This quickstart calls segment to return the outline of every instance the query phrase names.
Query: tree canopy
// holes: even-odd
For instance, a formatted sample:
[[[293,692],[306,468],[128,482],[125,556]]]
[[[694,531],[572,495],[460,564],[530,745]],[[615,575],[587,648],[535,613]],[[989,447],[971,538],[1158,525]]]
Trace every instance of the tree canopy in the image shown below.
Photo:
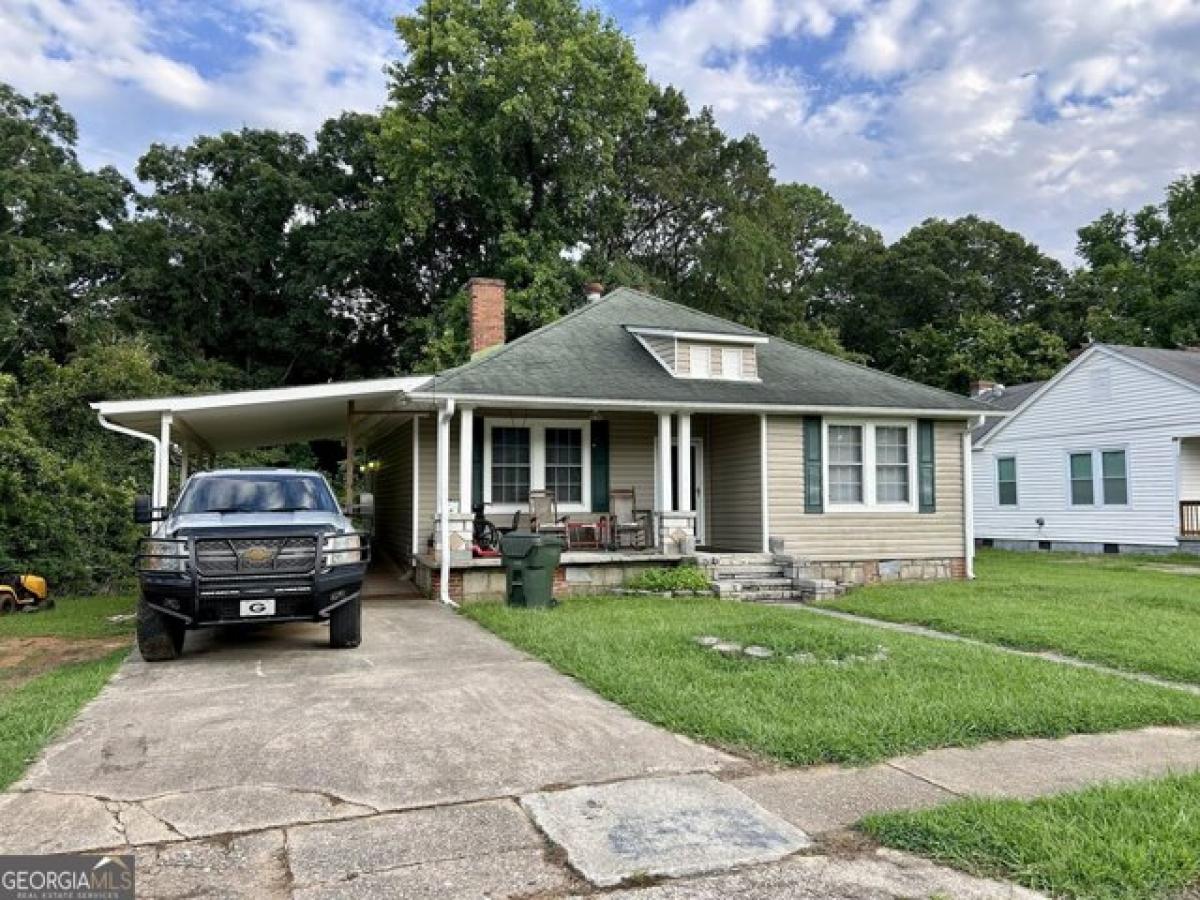
[[[1015,232],[978,216],[926,220],[891,243],[818,186],[780,181],[755,135],[727,136],[708,109],[693,109],[680,90],[651,82],[630,41],[611,20],[573,0],[437,0],[395,20],[402,47],[379,113],[345,112],[325,122],[313,136],[249,128],[146,149],[130,179],[110,167],[91,171],[78,160],[76,122],[52,95],[25,96],[0,83],[0,509],[0,565],[35,561],[56,577],[79,583],[100,580],[129,540],[124,504],[150,473],[139,453],[96,428],[85,403],[91,399],[372,377],[458,365],[467,355],[464,281],[479,274],[508,282],[510,338],[552,321],[581,300],[585,281],[640,287],[791,340],[956,391],[979,377],[1011,383],[1047,378],[1087,339],[1171,347],[1200,344],[1200,174],[1180,177],[1167,186],[1164,201],[1133,212],[1112,209],[1078,230],[1078,266],[1070,270]]]

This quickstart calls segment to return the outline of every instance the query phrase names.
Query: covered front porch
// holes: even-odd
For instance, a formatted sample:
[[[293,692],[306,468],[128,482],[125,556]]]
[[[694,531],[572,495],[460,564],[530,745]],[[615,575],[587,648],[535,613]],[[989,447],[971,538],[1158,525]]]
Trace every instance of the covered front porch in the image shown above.
[[[687,410],[587,409],[562,405],[537,409],[466,404],[446,400],[368,443],[380,545],[396,559],[408,564],[419,587],[456,601],[503,596],[505,576],[499,559],[480,553],[475,531],[478,515],[501,532],[529,528],[536,513],[533,498],[542,493],[553,498],[554,515],[542,515],[537,529],[553,531],[566,544],[555,588],[563,593],[609,590],[643,569],[677,564],[703,548],[752,553],[766,552],[764,422],[757,414],[712,414]],[[636,528],[617,504],[620,497],[635,510]]]

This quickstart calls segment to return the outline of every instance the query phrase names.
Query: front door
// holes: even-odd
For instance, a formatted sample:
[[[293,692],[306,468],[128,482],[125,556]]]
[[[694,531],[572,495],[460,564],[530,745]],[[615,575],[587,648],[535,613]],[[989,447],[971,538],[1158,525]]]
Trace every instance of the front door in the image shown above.
[[[705,510],[703,452],[703,446],[701,438],[693,438],[691,444],[690,460],[691,472],[691,501],[690,508],[696,512],[695,527],[695,537],[697,545],[705,545]],[[676,442],[672,447],[671,456],[671,495],[679,506],[678,478],[678,447]]]

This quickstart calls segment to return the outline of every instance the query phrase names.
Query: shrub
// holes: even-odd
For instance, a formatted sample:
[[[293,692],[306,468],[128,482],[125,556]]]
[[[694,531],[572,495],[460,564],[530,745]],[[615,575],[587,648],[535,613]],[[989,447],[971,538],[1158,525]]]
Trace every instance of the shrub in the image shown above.
[[[626,586],[631,589],[660,592],[683,591],[710,592],[711,588],[710,580],[698,567],[690,565],[676,567],[651,569],[641,572],[629,579]]]

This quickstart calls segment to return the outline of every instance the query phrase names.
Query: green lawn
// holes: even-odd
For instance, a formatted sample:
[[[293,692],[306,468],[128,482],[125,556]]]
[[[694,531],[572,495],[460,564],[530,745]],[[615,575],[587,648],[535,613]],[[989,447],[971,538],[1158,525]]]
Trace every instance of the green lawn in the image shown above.
[[[70,597],[58,599],[54,610],[0,616],[0,790],[15,781],[43,747],[76,715],[79,709],[97,694],[129,651],[134,624],[128,620],[112,622],[108,618],[133,612],[134,600],[128,596],[86,598]]]
[[[884,844],[917,853],[979,875],[1005,878],[1056,896],[1097,900],[1145,900],[1180,896],[1182,890],[1200,882],[1200,774],[1105,786],[1032,801],[971,799],[927,811],[872,816],[864,821],[862,828]]]
[[[465,614],[646,719],[698,739],[799,764],[833,761],[862,763],[937,746],[975,744],[989,739],[1106,731],[1158,723],[1200,721],[1200,698],[1047,662],[822,618],[800,611],[703,598],[575,598],[552,610],[513,609],[495,603],[466,606]],[[705,634],[776,650],[772,660],[729,659],[694,644],[694,638]],[[812,653],[816,662],[794,662],[783,654]],[[880,646],[888,651],[885,661],[869,660]],[[831,664],[854,656],[861,661]]]
[[[891,621],[915,623],[1018,648],[1054,651],[1132,671],[1144,672],[1182,681],[1200,682],[1200,576],[1157,571],[1156,567],[1179,562],[1148,558],[1106,557],[985,551],[978,556],[976,582],[888,584],[858,589],[824,606]],[[1190,565],[1200,568],[1200,559],[1191,558]]]

